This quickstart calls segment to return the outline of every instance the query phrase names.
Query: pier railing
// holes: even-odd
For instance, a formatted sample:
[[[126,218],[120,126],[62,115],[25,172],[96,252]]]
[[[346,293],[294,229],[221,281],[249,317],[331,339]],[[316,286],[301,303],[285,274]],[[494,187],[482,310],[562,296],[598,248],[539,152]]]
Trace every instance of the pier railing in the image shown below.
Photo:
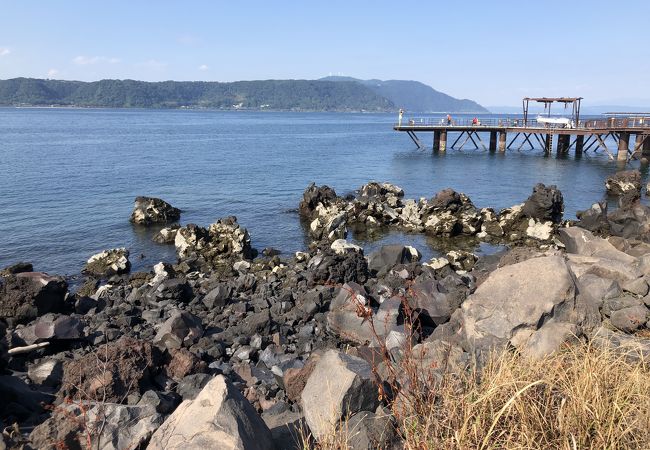
[[[483,127],[534,128],[568,128],[563,124],[557,124],[542,122],[538,122],[535,118],[529,119],[525,125],[523,118],[496,118],[474,119],[466,118],[452,119],[449,121],[445,118],[430,118],[419,117],[402,120],[401,124],[396,123],[395,126],[421,127]],[[605,129],[628,128],[650,128],[650,117],[631,117],[627,118],[613,118],[580,120],[577,125],[570,128],[577,129]]]

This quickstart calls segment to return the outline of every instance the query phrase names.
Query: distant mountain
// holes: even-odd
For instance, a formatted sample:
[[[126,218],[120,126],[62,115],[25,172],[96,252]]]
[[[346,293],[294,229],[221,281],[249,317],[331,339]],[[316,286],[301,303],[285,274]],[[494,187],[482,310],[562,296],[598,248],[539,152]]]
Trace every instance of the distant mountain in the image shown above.
[[[201,108],[276,110],[317,111],[393,111],[397,108],[394,103],[363,84],[352,81],[292,80],[241,81],[228,83],[212,82],[148,82],[129,80],[104,80],[93,82],[67,81],[24,78],[0,80],[0,105],[11,106],[75,106],[86,107]]]
[[[331,76],[319,79],[323,81],[331,81],[348,82],[355,81],[371,89],[379,95],[389,100],[398,107],[411,111],[422,112],[489,113],[487,109],[472,100],[454,98],[418,81],[394,80],[383,81],[374,79],[370,80],[361,80],[349,77]]]

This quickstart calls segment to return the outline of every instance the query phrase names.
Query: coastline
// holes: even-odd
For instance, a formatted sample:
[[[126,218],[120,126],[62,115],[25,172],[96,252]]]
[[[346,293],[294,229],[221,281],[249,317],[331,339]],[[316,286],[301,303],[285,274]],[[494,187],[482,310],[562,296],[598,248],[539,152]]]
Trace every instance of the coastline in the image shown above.
[[[313,240],[307,250],[285,257],[272,248],[256,251],[246,229],[230,216],[205,227],[194,225],[163,228],[156,238],[161,244],[175,245],[178,263],[158,263],[150,273],[130,272],[129,249],[111,249],[91,257],[84,271],[86,282],[73,293],[62,278],[33,272],[30,264],[17,264],[1,273],[0,299],[10,355],[3,354],[1,364],[9,369],[5,394],[13,399],[0,412],[2,419],[16,422],[32,434],[13,437],[39,447],[66,439],[60,434],[81,403],[100,415],[126,414],[132,419],[148,413],[147,432],[139,435],[129,424],[112,424],[98,433],[106,438],[127,431],[140,445],[160,445],[161,435],[191,425],[177,420],[175,411],[192,407],[192,401],[223,390],[246,407],[240,412],[260,437],[288,449],[286,429],[304,420],[315,438],[323,440],[328,432],[318,419],[332,406],[340,415],[333,420],[346,420],[345,408],[321,397],[330,373],[354,374],[355,383],[341,385],[348,395],[363,395],[364,400],[347,413],[384,411],[391,417],[392,402],[377,403],[373,371],[391,383],[390,374],[377,367],[377,351],[403,352],[405,342],[432,353],[435,362],[439,345],[450,346],[447,362],[456,374],[468,370],[467,362],[498,344],[508,344],[536,358],[552,353],[573,336],[591,340],[611,329],[608,339],[631,339],[641,352],[650,342],[642,333],[650,323],[650,310],[644,302],[650,288],[650,244],[642,240],[650,226],[650,208],[639,203],[641,188],[622,191],[636,175],[625,173],[608,180],[610,190],[621,197],[620,208],[608,213],[601,203],[580,214],[578,222],[562,220],[563,196],[554,186],[537,185],[524,203],[498,211],[475,207],[467,196],[447,188],[428,199],[405,199],[403,190],[393,184],[372,182],[362,186],[355,197],[340,197],[329,186],[308,185],[298,208]],[[371,254],[345,240],[347,228],[395,228],[436,235],[449,242],[450,249],[444,256],[423,262],[417,249],[399,244],[386,245]],[[160,199],[137,197],[131,220],[142,225],[177,219],[178,210]],[[482,258],[457,249],[460,238],[508,244],[509,250]],[[529,330],[535,338],[523,340],[501,330]],[[99,351],[108,354],[102,374],[93,363]],[[404,327],[404,317],[418,317],[417,334]],[[48,414],[37,402],[56,405]],[[65,398],[71,400],[72,409],[61,410]],[[229,430],[246,440],[246,430]],[[385,437],[396,443],[400,437],[390,432]],[[88,429],[86,424],[77,431],[81,437]],[[93,380],[108,377],[99,385]],[[403,315],[414,309],[416,316]]]

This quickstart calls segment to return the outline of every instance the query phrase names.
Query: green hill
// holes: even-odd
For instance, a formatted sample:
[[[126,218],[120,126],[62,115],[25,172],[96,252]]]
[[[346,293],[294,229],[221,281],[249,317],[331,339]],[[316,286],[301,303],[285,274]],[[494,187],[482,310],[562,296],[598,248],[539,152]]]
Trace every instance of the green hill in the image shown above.
[[[192,107],[202,108],[319,111],[393,111],[397,108],[391,101],[379,95],[371,89],[353,81],[341,82],[314,80],[281,80],[241,81],[229,83],[211,82],[148,82],[129,80],[103,80],[94,82],[67,81],[21,78],[0,80],[0,105],[11,106],[49,106],[118,107],[167,108]]]
[[[424,112],[444,112],[489,113],[487,109],[473,101],[465,99],[457,99],[434,89],[429,86],[417,81],[395,80],[384,81],[380,80],[360,80],[348,77],[325,77],[320,80],[347,82],[356,81],[371,89],[377,94],[389,100],[398,107],[411,111]]]

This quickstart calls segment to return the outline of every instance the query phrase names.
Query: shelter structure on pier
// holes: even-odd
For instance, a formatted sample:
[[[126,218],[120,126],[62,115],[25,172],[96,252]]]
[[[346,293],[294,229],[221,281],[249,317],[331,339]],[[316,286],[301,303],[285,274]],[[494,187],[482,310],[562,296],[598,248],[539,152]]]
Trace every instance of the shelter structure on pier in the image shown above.
[[[479,120],[475,118],[455,120],[447,119],[414,118],[402,119],[394,126],[394,130],[406,133],[420,149],[424,147],[417,133],[433,132],[433,150],[443,152],[447,150],[448,134],[454,132],[459,134],[448,148],[461,150],[467,145],[473,145],[478,150],[481,146],[484,150],[504,152],[510,149],[520,150],[526,147],[535,150],[537,144],[543,149],[545,154],[550,154],[556,141],[556,150],[559,155],[569,153],[572,147],[578,155],[584,152],[602,150],[613,160],[626,161],[643,157],[650,158],[650,113],[606,113],[603,118],[582,120],[580,116],[581,97],[545,97],[531,98],[527,97],[522,100],[523,117],[507,117],[496,119]],[[564,104],[565,111],[571,105],[570,117],[551,116],[551,108],[554,103]],[[544,113],[532,119],[529,114],[529,106],[531,102],[544,104]],[[487,146],[481,137],[489,134],[489,143]],[[635,142],[630,146],[631,137]]]

